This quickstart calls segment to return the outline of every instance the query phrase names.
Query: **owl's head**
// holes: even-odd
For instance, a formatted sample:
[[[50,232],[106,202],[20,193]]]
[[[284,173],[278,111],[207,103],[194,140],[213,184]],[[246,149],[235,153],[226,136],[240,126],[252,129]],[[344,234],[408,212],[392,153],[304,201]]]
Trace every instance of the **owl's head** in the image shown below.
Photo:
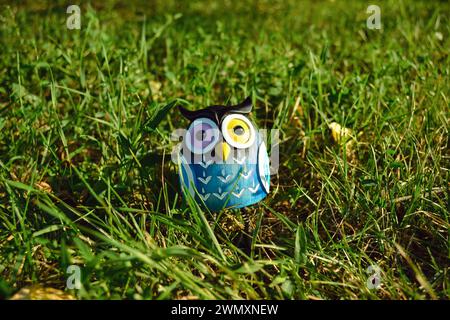
[[[240,153],[255,146],[257,132],[256,128],[248,116],[252,109],[252,104],[249,96],[242,102],[236,105],[227,106],[219,105],[214,105],[200,110],[192,111],[179,106],[180,113],[191,122],[186,132],[184,139],[184,144],[188,151],[196,156],[200,155],[222,160],[224,162],[228,162],[230,155]]]

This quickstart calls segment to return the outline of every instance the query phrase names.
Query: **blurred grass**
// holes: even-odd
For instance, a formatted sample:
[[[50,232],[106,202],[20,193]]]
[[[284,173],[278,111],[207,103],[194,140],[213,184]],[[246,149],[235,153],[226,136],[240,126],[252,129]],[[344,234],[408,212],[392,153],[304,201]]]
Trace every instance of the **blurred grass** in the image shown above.
[[[366,25],[368,3],[340,1],[165,1],[92,2],[81,6],[81,30],[66,30],[66,4],[62,2],[26,2],[0,6],[0,297],[9,298],[21,288],[36,285],[65,289],[68,265],[76,264],[82,267],[82,289],[68,291],[82,299],[206,299],[226,298],[235,299],[420,299],[449,297],[448,263],[449,189],[449,52],[450,48],[449,5],[446,1],[380,1],[382,30],[367,30]],[[271,195],[260,205],[250,209],[244,217],[238,212],[224,212],[217,216],[202,211],[194,202],[181,203],[175,168],[170,161],[170,132],[188,124],[169,103],[176,100],[193,109],[216,103],[236,103],[249,94],[255,103],[254,119],[260,127],[275,128],[281,131],[280,172],[274,177]],[[329,126],[333,121],[353,130],[356,141],[350,145],[333,141]],[[367,267],[375,263],[381,268],[381,289],[369,290]],[[243,248],[239,234],[247,232],[251,245]]]

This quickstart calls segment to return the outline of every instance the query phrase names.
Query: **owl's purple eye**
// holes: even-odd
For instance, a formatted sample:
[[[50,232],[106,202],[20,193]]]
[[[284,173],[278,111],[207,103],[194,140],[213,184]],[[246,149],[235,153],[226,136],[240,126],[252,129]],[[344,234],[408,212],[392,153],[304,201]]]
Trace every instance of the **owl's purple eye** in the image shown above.
[[[203,141],[205,138],[206,140],[207,135],[205,129],[204,131],[202,127],[202,130],[198,130],[196,133],[196,140]]]
[[[197,154],[203,154],[212,150],[216,144],[219,139],[220,133],[218,128],[216,124],[211,120],[207,118],[198,118],[191,124],[186,134],[186,144],[190,151]]]

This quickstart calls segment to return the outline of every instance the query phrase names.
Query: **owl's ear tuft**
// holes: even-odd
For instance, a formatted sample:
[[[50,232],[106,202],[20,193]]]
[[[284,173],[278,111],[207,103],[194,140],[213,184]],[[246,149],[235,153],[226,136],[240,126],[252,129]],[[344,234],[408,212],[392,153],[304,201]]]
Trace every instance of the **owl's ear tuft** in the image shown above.
[[[186,118],[191,121],[193,121],[196,117],[197,119],[197,113],[196,111],[192,111],[185,108],[180,105],[179,104],[178,108],[181,114]]]
[[[251,97],[247,97],[244,101],[236,105],[232,106],[233,111],[238,113],[247,114],[251,112],[252,110],[252,102]]]

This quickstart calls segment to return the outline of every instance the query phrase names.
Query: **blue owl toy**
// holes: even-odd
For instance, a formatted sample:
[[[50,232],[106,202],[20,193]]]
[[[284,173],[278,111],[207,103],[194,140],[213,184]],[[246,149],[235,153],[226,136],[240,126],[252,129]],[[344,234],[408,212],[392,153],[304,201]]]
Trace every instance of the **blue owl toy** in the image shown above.
[[[267,196],[269,192],[270,180],[269,160],[266,147],[261,135],[248,116],[252,109],[251,99],[248,98],[240,104],[229,106],[215,105],[196,111],[190,111],[180,106],[179,109],[183,116],[190,120],[190,124],[184,135],[181,149],[179,153],[179,176],[184,197],[191,197],[211,211],[216,212],[226,208],[241,208],[257,203]]]

